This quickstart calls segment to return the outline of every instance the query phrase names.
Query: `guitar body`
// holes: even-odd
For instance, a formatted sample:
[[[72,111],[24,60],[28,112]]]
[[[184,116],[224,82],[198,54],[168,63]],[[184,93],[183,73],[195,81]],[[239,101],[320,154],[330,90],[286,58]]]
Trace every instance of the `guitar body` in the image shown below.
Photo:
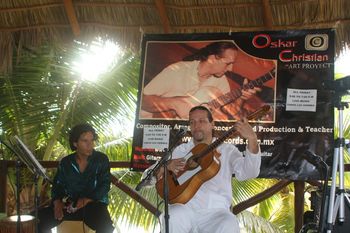
[[[220,154],[216,151],[212,151],[203,156],[199,158],[196,158],[196,155],[206,149],[208,145],[203,143],[195,146],[191,151],[192,156],[188,159],[186,163],[185,170],[181,172],[176,175],[170,171],[168,171],[167,178],[169,189],[169,203],[173,204],[178,203],[184,204],[190,200],[198,190],[204,182],[206,182],[217,174],[220,168],[220,162],[219,158]],[[156,188],[159,195],[163,198],[163,179],[160,179],[156,184]],[[199,167],[193,168],[195,162]]]

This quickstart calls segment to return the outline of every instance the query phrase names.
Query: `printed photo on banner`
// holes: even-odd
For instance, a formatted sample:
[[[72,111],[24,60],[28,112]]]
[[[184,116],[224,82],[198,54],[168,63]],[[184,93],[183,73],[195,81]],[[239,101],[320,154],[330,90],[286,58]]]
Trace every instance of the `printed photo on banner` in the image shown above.
[[[237,46],[234,40],[218,40],[216,41],[188,41],[180,42],[148,41],[146,45],[141,99],[139,115],[139,119],[188,120],[188,110],[195,106],[200,105],[208,107],[217,121],[236,121],[246,116],[267,104],[272,108],[260,121],[267,122],[275,122],[275,103],[277,74],[276,70],[277,62],[273,60],[269,60],[250,55]]]
[[[233,128],[238,121],[245,117],[250,118],[249,122],[257,135],[262,157],[259,178],[277,178],[299,180],[310,180],[322,178],[318,170],[304,158],[310,152],[319,156],[325,161],[332,157],[331,149],[334,143],[334,104],[332,92],[325,84],[334,80],[334,31],[330,29],[305,30],[271,31],[224,33],[174,34],[148,34],[143,37],[138,93],[137,109],[135,120],[131,166],[131,170],[144,170],[164,157],[165,151],[171,149],[174,142],[183,143],[192,140],[191,129],[189,122],[189,110],[195,106],[203,106],[209,108],[213,115],[214,123],[213,136],[220,139]],[[234,145],[241,151],[245,150],[247,141],[234,133],[225,138],[224,143]],[[267,109],[261,116],[251,117],[256,111]],[[187,133],[178,138],[180,128],[187,128]]]

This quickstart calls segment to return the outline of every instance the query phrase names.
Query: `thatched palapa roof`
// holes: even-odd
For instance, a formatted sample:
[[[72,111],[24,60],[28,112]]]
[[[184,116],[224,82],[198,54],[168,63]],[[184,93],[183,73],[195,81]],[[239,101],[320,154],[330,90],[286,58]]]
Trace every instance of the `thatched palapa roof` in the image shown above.
[[[344,0],[14,0],[1,0],[0,5],[0,71],[8,70],[11,63],[11,59],[14,48],[29,47],[37,46],[45,41],[52,40],[59,43],[70,41],[74,38],[87,38],[106,34],[118,41],[121,45],[137,49],[139,48],[141,38],[144,33],[187,33],[210,32],[231,32],[323,28],[336,28],[336,50],[338,54],[345,44],[350,44],[350,0]]]

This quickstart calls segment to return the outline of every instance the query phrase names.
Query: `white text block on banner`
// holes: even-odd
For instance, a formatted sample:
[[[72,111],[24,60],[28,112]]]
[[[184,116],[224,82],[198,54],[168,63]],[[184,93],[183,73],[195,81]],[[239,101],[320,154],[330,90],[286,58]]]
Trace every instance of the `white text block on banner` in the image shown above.
[[[169,147],[169,139],[170,129],[166,127],[162,128],[152,127],[144,127],[143,136],[143,143],[142,147],[144,148],[153,149],[157,149],[162,150]]]
[[[301,111],[316,112],[317,91],[316,89],[292,89],[288,88],[287,90],[286,103],[286,111]]]

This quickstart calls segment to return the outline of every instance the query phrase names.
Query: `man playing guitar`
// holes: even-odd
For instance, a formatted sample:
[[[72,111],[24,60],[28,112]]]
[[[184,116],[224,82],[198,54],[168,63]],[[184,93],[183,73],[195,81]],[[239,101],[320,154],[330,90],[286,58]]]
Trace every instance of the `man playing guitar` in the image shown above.
[[[169,212],[170,217],[169,222],[169,229],[171,233],[209,232],[214,233],[239,233],[239,225],[235,215],[231,213],[229,209],[231,204],[232,196],[232,189],[231,185],[232,173],[239,180],[244,180],[257,177],[260,171],[261,157],[260,148],[257,140],[257,136],[245,117],[241,120],[237,121],[233,127],[240,137],[247,139],[247,143],[245,157],[233,144],[221,144],[216,148],[214,158],[220,166],[217,173],[211,178],[202,184],[190,199],[180,203],[176,203],[170,201]],[[167,165],[170,175],[174,174],[176,176],[182,173],[189,165],[185,158],[188,154],[192,154],[195,148],[200,145],[205,144],[210,145],[214,140],[213,136],[214,122],[211,112],[203,106],[196,106],[189,111],[189,122],[192,136],[192,140],[175,148],[172,154],[172,158]],[[161,182],[164,171],[160,169],[157,174],[158,183]],[[162,226],[164,231],[164,221]],[[163,216],[160,221],[163,221]]]

